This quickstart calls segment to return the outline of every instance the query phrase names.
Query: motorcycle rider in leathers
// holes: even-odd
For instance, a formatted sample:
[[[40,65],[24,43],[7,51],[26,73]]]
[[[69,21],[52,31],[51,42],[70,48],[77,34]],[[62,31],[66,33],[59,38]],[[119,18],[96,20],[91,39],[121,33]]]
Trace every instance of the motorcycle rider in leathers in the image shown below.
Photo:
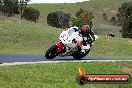
[[[71,42],[76,43],[77,48],[78,47],[81,47],[81,52],[84,53],[85,53],[85,50],[89,50],[90,48],[90,44],[94,41],[95,41],[96,38],[95,38],[94,34],[89,26],[90,25],[84,25],[84,27],[83,25],[81,29],[80,29],[76,26],[65,29],[65,31],[61,33],[64,33],[62,34],[68,33],[68,35],[72,37],[73,36],[76,38]],[[88,38],[90,37],[90,38],[88,41],[87,38]],[[65,43],[65,41],[62,42]]]
[[[94,41],[99,38],[93,33],[93,32],[90,26],[88,25],[83,25],[81,29],[80,28],[80,32],[83,38],[83,41],[82,42],[84,46],[82,46],[83,49],[82,52],[85,48],[85,50],[89,50],[91,45],[93,42]],[[84,52],[85,52],[85,51],[84,50]]]

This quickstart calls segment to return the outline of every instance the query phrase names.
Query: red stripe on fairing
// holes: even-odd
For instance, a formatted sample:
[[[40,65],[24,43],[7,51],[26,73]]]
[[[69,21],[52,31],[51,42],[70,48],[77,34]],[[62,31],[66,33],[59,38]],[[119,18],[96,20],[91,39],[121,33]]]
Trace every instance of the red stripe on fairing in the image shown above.
[[[60,42],[56,42],[56,44],[58,47],[57,52],[59,52],[63,50],[64,48],[63,44]]]

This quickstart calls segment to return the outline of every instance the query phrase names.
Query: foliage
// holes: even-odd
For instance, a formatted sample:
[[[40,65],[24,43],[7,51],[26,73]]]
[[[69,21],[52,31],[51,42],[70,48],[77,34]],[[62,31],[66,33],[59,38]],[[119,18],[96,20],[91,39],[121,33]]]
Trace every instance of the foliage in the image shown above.
[[[54,11],[56,12],[52,12],[48,14],[47,19],[47,23],[51,26],[59,28],[62,28],[69,27],[69,24],[70,14],[66,13],[62,11]]]
[[[82,18],[78,17],[80,18],[75,17],[77,18],[73,17],[71,20],[72,22],[72,26],[76,26],[81,27],[83,25],[83,21]]]
[[[122,26],[122,36],[126,38],[127,37],[128,38],[132,38],[132,1],[129,2],[121,4],[123,5],[118,9],[118,15],[117,13],[118,20]]]
[[[87,10],[79,9],[81,10],[77,11],[75,15],[77,16],[75,17],[74,17],[70,20],[72,21],[72,25],[77,25],[75,26],[81,27],[83,25],[88,25],[92,26],[93,24],[92,25],[92,20],[94,16],[93,17],[93,13],[92,13]]]
[[[76,18],[77,17],[81,17],[80,16],[84,11],[81,7],[80,10],[75,13]]]
[[[37,22],[38,19],[40,14],[39,10],[37,10],[31,7],[25,7],[23,10],[22,17],[23,17],[27,20]]]
[[[111,16],[110,23],[114,25],[114,24],[118,24],[117,23],[116,17],[113,16],[112,18]]]
[[[108,20],[106,13],[103,13],[103,18],[104,20]]]
[[[6,20],[6,18],[2,16],[0,16],[0,53],[12,53],[17,54],[15,53],[28,54],[44,54],[45,52],[49,47],[51,45],[58,41],[58,35],[63,31],[59,29],[54,27],[48,26],[47,24],[39,23],[30,22],[25,20],[19,20],[15,18],[10,19]],[[99,39],[95,42],[94,48],[93,46],[88,56],[97,57],[104,57],[109,58],[107,57],[114,58],[131,58],[132,60],[132,52],[131,54],[132,48],[131,43],[126,42],[130,39],[124,38],[126,39],[122,38],[121,37],[120,33],[118,29],[117,30],[113,29],[114,28],[108,29],[100,28],[99,30],[95,30],[96,33],[100,35],[98,35]],[[105,38],[106,36],[104,35],[110,32],[112,32],[114,33],[116,37],[115,38],[111,38],[109,41],[106,39]]]
[[[31,7],[27,7],[27,3],[31,0],[20,0],[19,3],[19,9],[21,17],[21,19],[24,18],[27,20],[36,22],[38,19],[40,14],[39,10],[37,10]]]
[[[21,18],[26,18],[24,19],[32,21],[36,22],[39,16],[40,12],[39,11],[35,9],[30,7],[28,9],[27,4],[27,2],[31,1],[29,0],[0,0],[0,11],[2,15],[7,16],[13,16],[15,14],[19,14],[20,12]]]
[[[28,7],[27,6],[27,2],[31,1],[29,0],[20,0],[19,3],[19,10],[21,17],[22,20],[22,16],[24,8]]]
[[[7,16],[11,16],[15,14],[19,14],[19,10],[18,9],[19,5],[18,4],[18,0],[0,0],[0,13],[1,11],[2,15]]]

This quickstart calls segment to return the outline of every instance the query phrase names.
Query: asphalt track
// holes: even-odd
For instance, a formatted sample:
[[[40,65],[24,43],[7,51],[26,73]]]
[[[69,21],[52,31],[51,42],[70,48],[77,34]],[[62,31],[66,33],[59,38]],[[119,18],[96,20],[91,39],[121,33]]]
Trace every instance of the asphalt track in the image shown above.
[[[80,62],[83,61],[88,61],[86,62],[93,61],[132,61],[132,58],[105,58],[97,57],[99,58],[95,57],[87,57],[83,58],[80,60],[76,60],[71,57],[72,56],[61,57],[57,57],[51,60],[47,60],[44,55],[34,54],[36,55],[32,54],[0,54],[0,64],[7,63],[11,63],[20,62],[18,63],[22,62],[20,63],[27,62],[34,62],[32,63],[37,62],[43,62],[54,61],[52,62],[63,61],[61,62],[65,61],[69,62],[76,61]]]

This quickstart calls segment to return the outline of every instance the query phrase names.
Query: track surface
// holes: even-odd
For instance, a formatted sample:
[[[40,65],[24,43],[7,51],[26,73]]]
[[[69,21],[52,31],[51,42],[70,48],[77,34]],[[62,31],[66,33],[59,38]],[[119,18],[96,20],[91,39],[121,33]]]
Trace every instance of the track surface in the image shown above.
[[[44,55],[40,55],[26,54],[0,54],[0,64],[4,63],[8,63],[21,62],[39,62],[54,61],[76,61],[78,60],[74,60],[71,56],[63,57],[57,57],[52,60],[47,60]],[[81,60],[88,61],[121,61],[119,60],[128,61],[132,61],[132,58],[126,58],[128,59],[124,58],[125,59],[121,58],[102,58],[88,57],[84,57],[86,58],[82,58],[82,59],[77,61],[81,61]]]

